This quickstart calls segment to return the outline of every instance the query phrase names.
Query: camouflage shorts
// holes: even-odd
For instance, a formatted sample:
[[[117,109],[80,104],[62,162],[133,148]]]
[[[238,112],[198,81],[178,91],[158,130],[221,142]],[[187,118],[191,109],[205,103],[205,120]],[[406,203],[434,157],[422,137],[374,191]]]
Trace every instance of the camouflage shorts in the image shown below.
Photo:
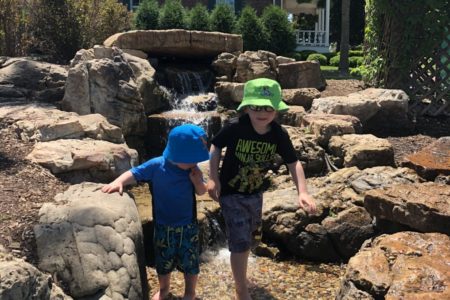
[[[199,273],[199,243],[198,226],[195,222],[184,226],[172,226],[155,224],[154,236],[155,258],[155,264],[158,275],[163,275],[168,274],[176,268],[185,274],[190,274],[195,275]]]
[[[235,194],[223,196],[220,199],[220,204],[226,227],[228,241],[228,245],[230,252],[237,253],[247,251],[259,241],[261,237],[261,225],[262,203],[263,200],[262,193],[247,195]]]

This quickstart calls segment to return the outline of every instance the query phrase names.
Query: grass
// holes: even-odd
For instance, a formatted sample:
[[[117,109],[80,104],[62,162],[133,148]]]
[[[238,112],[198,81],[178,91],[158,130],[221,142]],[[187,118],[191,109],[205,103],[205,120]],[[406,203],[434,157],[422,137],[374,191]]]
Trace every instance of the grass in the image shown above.
[[[349,74],[347,75],[343,75],[339,72],[338,67],[334,66],[320,66],[323,76],[324,74],[325,79],[338,79],[336,80],[343,79],[356,79],[361,80],[361,78],[357,76],[353,76]]]

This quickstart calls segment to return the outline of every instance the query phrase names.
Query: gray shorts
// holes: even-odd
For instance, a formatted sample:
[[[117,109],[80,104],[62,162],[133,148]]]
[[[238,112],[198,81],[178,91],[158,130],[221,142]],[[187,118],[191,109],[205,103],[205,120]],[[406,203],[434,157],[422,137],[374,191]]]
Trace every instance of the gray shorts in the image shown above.
[[[250,249],[254,244],[260,240],[261,234],[261,226],[262,204],[263,198],[261,193],[249,195],[233,194],[220,197],[220,205],[225,222],[229,248],[230,252],[237,253],[244,252]]]

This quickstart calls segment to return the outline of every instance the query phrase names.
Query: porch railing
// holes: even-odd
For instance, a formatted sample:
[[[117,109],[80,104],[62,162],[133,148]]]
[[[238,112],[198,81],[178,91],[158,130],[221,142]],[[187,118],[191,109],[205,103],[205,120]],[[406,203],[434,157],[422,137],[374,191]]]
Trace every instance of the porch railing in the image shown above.
[[[302,46],[311,46],[326,47],[330,46],[326,44],[326,31],[303,30],[302,30],[297,30],[296,33],[296,39],[297,45]]]

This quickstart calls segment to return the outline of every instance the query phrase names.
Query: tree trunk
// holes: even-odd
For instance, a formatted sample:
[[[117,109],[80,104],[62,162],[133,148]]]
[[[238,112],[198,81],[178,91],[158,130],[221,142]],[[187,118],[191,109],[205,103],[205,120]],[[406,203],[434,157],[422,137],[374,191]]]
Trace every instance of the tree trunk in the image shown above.
[[[350,11],[350,0],[342,0],[341,13],[342,14],[341,19],[341,30],[340,53],[340,57],[339,70],[341,74],[346,75],[349,73],[349,27],[350,21],[349,17]]]

